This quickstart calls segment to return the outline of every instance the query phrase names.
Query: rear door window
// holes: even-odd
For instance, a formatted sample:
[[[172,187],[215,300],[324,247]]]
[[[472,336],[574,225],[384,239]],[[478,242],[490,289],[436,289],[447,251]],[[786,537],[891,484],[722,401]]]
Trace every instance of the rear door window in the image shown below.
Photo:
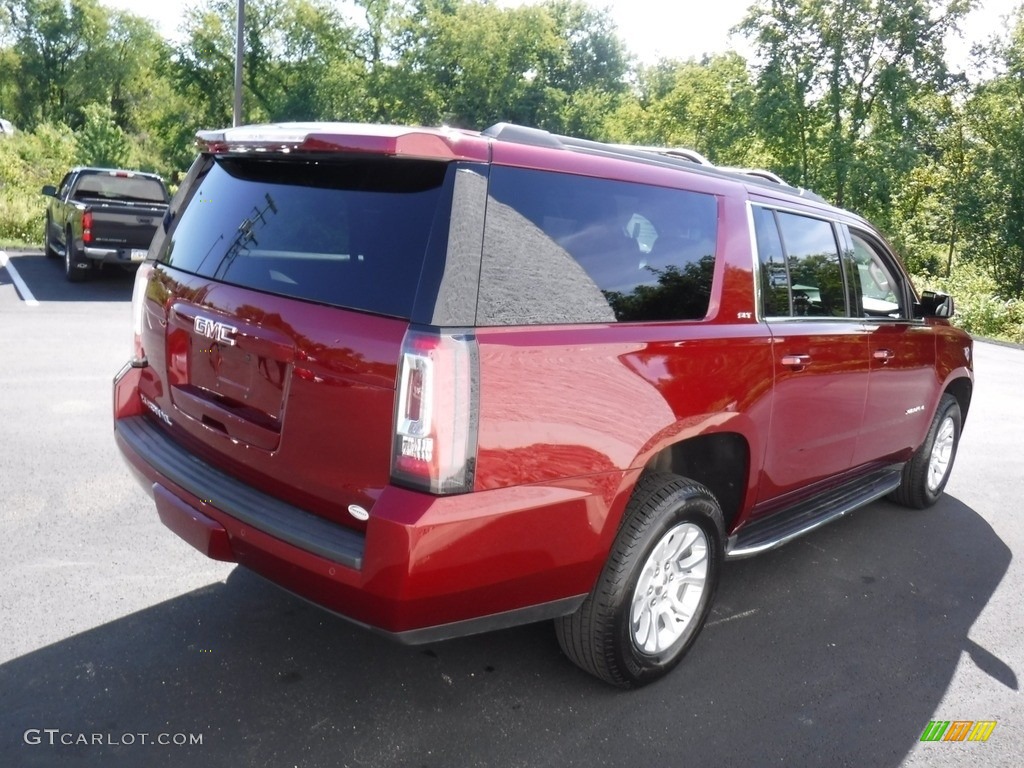
[[[547,323],[632,322],[704,319],[709,307],[716,251],[718,208],[715,196],[696,192],[532,170],[493,167],[490,176],[478,315],[480,325],[509,325]]]
[[[761,266],[761,289],[764,314],[770,317],[850,317],[849,304],[836,233],[831,221],[754,206],[755,232]]]
[[[840,258],[834,231],[831,223],[819,219],[782,212],[778,216],[779,225],[788,259],[793,312],[795,316],[844,317],[848,316]]]
[[[168,265],[212,279],[270,293],[403,318],[410,318],[431,229],[447,170],[446,163],[382,159],[324,162],[320,161],[219,158],[208,160],[188,192],[187,203],[159,259]]]
[[[791,315],[791,311],[788,268],[774,211],[756,205],[753,209],[753,214],[758,251],[761,263],[761,291],[765,317],[782,317]]]

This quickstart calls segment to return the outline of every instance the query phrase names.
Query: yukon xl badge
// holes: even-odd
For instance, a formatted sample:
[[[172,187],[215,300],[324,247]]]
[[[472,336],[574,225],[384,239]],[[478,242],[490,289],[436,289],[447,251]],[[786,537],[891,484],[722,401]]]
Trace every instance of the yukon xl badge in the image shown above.
[[[170,427],[172,423],[168,415],[158,406],[153,402],[141,394],[139,396],[142,403],[147,408],[162,421]]]
[[[201,316],[196,316],[194,320],[194,329],[197,334],[229,345],[235,345],[237,341],[231,336],[238,333],[238,328],[223,323],[217,322]]]

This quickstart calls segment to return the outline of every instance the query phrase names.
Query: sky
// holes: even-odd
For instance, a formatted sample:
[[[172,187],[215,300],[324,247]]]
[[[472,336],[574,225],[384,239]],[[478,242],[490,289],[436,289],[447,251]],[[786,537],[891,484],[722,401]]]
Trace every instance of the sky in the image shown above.
[[[749,58],[749,52],[740,38],[730,39],[729,30],[741,21],[753,0],[709,0],[708,5],[684,0],[586,0],[596,8],[608,8],[627,49],[643,63],[650,64],[662,57],[684,59],[736,49]],[[966,68],[971,44],[986,42],[992,35],[1005,29],[1003,19],[1024,0],[981,0],[980,7],[969,16],[964,25],[964,40],[951,39],[947,41],[951,62]],[[164,36],[174,37],[187,8],[196,4],[195,0],[101,0],[105,5],[126,9],[156,22]],[[498,0],[503,6],[521,4],[520,0]],[[335,0],[340,7],[346,5]]]

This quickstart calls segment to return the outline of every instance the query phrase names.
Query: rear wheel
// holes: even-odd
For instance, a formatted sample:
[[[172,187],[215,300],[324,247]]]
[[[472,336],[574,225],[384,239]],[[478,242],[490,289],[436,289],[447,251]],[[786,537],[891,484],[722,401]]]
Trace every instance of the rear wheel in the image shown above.
[[[88,263],[84,259],[80,259],[76,252],[72,232],[69,228],[65,234],[64,262],[66,279],[71,282],[81,282],[86,279],[88,271]]]
[[[627,509],[625,518],[604,569],[593,590],[575,614],[555,620],[555,628],[562,651],[581,668],[610,683],[627,688],[643,686],[662,677],[678,664],[698,635],[708,615],[719,576],[724,549],[724,522],[716,498],[701,484],[675,475],[653,474],[641,479]]]
[[[949,478],[956,454],[962,427],[962,416],[958,402],[953,396],[946,394],[942,397],[924,442],[904,468],[900,487],[891,494],[890,498],[902,505],[919,509],[933,505],[941,495]]]

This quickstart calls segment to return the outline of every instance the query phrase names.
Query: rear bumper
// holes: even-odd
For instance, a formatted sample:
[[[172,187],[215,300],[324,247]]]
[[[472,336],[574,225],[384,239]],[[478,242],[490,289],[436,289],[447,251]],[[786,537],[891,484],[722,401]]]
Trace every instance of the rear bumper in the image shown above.
[[[154,487],[170,496],[167,486],[183,489],[199,500],[202,508],[213,508],[225,513],[242,524],[337,564],[355,570],[361,570],[365,538],[361,533],[335,524],[254,489],[204,463],[169,438],[166,433],[142,415],[118,420],[114,426],[118,441],[127,456],[128,451],[145,461],[159,479]],[[163,508],[158,493],[152,492],[166,524],[168,517],[177,517],[191,513],[201,518],[208,516],[194,507],[173,516],[165,497]],[[193,530],[195,526],[187,526],[186,530]]]
[[[82,251],[85,257],[90,261],[122,265],[126,266],[137,265],[144,261],[148,248],[133,249],[129,248],[110,248],[86,246]]]
[[[290,591],[348,619],[407,643],[422,643],[556,617],[575,611],[597,578],[615,530],[604,524],[616,495],[606,496],[621,483],[603,476],[575,480],[575,486],[525,486],[443,497],[387,486],[372,508],[365,533],[313,514],[261,492],[212,467],[176,443],[158,421],[144,414],[132,384],[138,370],[125,368],[115,382],[115,439],[130,468],[154,501],[164,524],[208,557],[240,563]]]

